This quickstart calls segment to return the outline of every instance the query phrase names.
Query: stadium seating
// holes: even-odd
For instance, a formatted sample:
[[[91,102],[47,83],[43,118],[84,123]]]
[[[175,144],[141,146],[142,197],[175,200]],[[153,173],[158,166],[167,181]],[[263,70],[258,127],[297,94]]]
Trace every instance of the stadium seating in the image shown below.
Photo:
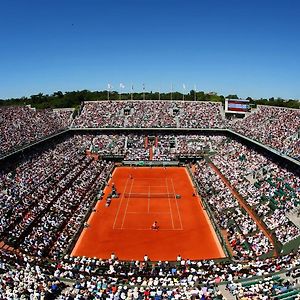
[[[234,140],[226,140],[222,147],[219,147],[219,151],[212,159],[213,162],[243,197],[267,226],[271,232],[273,232],[280,243],[284,244],[294,239],[300,235],[300,230],[286,217],[286,213],[293,209],[299,205],[299,194],[300,178],[295,174],[276,164],[264,156],[245,146]]]
[[[229,128],[236,132],[258,141],[300,161],[299,129],[300,125],[300,114],[299,110],[265,106],[258,106],[257,110],[241,120],[229,122],[222,116],[221,103],[184,101],[99,101],[97,102],[86,102],[80,114],[73,122],[72,127],[77,128],[199,128]],[[70,124],[70,111],[35,110],[29,107],[9,107],[0,109],[0,123],[2,135],[1,137],[0,156],[28,144],[67,128]]]
[[[34,109],[28,106],[22,106],[18,107],[0,107],[0,129],[1,133],[0,142],[0,157],[23,146],[39,140],[63,130],[67,128],[71,123],[71,111],[65,111],[39,110]]]
[[[300,114],[299,110],[265,106],[258,106],[257,110],[242,120],[227,122],[222,116],[222,109],[219,103],[204,102],[174,101],[116,101],[114,102],[103,101],[99,102],[90,102],[86,103],[80,116],[73,122],[74,128],[100,127],[152,128],[229,128],[237,132],[260,142],[298,160],[300,159],[299,131],[300,127]],[[108,112],[114,112],[112,115]]]
[[[258,106],[257,110],[242,120],[232,124],[231,127],[234,131],[258,141],[300,161],[300,141],[299,137],[300,123],[300,109],[292,109],[268,106]]]
[[[179,101],[100,101],[98,102],[86,102],[79,117],[74,120],[73,127],[78,128],[114,128],[118,127],[133,128],[224,128],[225,121],[221,115],[221,108],[220,103],[203,102],[199,103]]]
[[[288,214],[297,210],[300,204],[300,178],[297,174],[255,150],[223,135],[171,134],[105,133],[99,134],[76,134],[57,138],[55,143],[36,147],[14,161],[4,162],[0,174],[0,299],[204,299],[224,299],[219,288],[222,284],[236,299],[250,299],[256,297],[279,299],[295,299],[299,296],[295,280],[283,278],[279,273],[300,267],[300,250],[276,257],[262,258],[273,253],[274,245],[229,189],[225,180],[233,187],[281,248],[300,237],[300,229],[288,218]],[[192,261],[185,257],[173,262],[127,261],[81,257],[72,257],[68,254],[74,243],[95,203],[95,192],[101,192],[106,184],[114,165],[108,157],[120,156],[129,161],[151,160],[155,162],[177,160],[182,154],[200,157],[204,153],[209,156],[210,161],[198,160],[191,168],[201,196],[206,202],[216,222],[226,236],[228,246],[233,259],[221,261],[215,260]],[[278,108],[260,107],[245,119],[231,124],[223,119],[220,104],[176,101],[123,101],[109,102],[85,102],[82,113],[73,122],[73,128],[106,128],[110,127],[145,128],[226,128],[230,125],[232,129],[295,158],[299,160],[299,140],[296,133],[299,128],[299,111]],[[0,156],[58,132],[70,125],[70,112],[37,111],[27,107],[0,108],[0,121],[1,137]],[[97,153],[100,157],[99,161],[86,153]],[[294,124],[282,121],[289,118],[294,120]],[[251,129],[257,123],[257,130]]]

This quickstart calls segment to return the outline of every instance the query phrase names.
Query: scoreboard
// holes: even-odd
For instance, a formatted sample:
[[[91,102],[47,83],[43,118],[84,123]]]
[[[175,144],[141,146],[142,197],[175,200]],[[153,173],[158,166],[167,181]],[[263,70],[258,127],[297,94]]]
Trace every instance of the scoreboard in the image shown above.
[[[250,102],[249,100],[239,99],[225,99],[225,113],[232,113],[245,114],[245,113],[250,111]]]

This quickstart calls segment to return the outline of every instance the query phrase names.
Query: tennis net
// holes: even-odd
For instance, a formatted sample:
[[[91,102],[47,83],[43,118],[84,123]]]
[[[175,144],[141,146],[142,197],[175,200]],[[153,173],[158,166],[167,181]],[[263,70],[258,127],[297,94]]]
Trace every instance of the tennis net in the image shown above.
[[[169,193],[124,193],[124,198],[171,198],[175,199],[174,198],[178,199],[182,197],[181,196],[177,194]]]

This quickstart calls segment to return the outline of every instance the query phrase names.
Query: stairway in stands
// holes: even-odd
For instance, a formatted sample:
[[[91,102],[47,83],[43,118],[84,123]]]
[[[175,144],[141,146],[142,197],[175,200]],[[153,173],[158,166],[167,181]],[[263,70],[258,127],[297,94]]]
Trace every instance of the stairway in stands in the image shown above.
[[[154,150],[153,151],[154,146],[150,146],[149,149],[149,160],[153,160],[153,156]]]
[[[2,249],[8,251],[15,252],[15,253],[19,252],[19,250],[12,247],[6,244],[5,243],[4,241],[0,241],[0,249]]]

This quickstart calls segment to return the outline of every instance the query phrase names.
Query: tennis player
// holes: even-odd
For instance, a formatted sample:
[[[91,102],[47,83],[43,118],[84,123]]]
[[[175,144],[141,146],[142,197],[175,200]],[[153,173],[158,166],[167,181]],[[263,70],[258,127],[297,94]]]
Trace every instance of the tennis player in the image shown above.
[[[156,221],[155,220],[151,227],[152,230],[158,230],[159,228],[158,222]]]

